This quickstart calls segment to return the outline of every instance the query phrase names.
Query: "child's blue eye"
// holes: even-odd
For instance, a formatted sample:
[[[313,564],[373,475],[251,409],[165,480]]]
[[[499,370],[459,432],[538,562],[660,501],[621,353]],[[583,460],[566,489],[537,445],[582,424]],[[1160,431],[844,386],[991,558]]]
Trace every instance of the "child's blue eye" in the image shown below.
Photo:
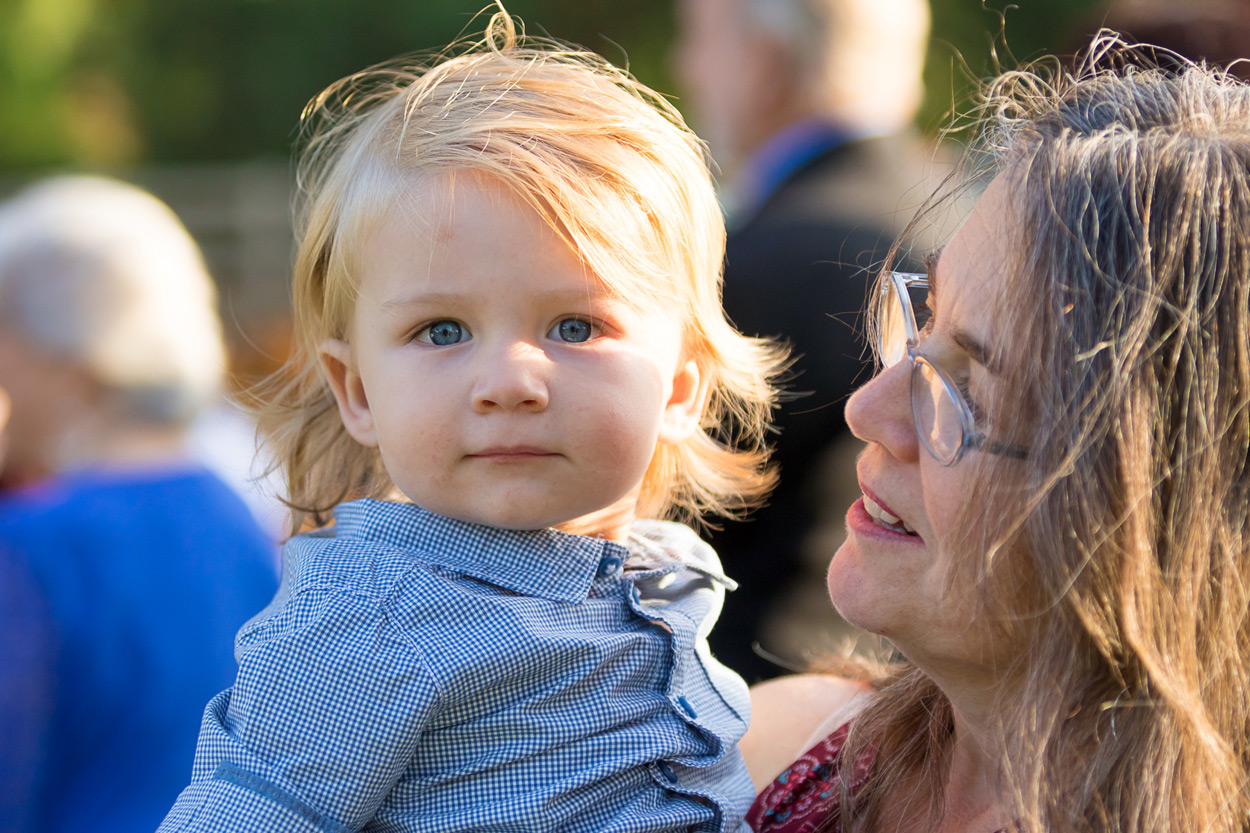
[[[423,327],[416,335],[417,340],[436,346],[447,346],[470,340],[472,336],[467,329],[457,322],[452,320],[442,320]]]
[[[569,343],[579,343],[588,341],[595,333],[595,325],[588,321],[578,318],[566,318],[559,321],[549,334],[549,337]]]

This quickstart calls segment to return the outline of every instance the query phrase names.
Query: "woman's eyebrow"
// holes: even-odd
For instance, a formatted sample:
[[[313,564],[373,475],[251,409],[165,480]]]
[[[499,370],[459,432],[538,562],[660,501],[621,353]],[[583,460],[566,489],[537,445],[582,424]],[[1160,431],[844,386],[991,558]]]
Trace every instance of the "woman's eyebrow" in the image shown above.
[[[1001,375],[997,363],[991,360],[992,352],[991,348],[963,329],[956,328],[952,331],[951,338],[972,360],[981,365],[995,375]],[[937,287],[940,280],[938,266],[943,249],[938,247],[925,257],[924,262],[928,275],[928,282],[930,302],[933,306],[933,300],[937,295]]]

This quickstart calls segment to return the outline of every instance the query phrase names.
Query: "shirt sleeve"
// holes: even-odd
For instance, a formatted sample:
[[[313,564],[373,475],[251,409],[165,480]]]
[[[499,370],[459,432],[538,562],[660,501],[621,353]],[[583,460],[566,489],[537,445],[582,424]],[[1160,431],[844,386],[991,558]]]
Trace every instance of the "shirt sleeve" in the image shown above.
[[[273,617],[244,629],[237,644],[240,666],[235,685],[212,700],[206,710],[197,747],[192,783],[182,794],[160,828],[161,833],[247,831],[355,831],[370,821],[404,772],[438,700],[439,688],[412,636],[394,624],[383,605],[363,596],[342,592],[307,591],[294,598]]]
[[[0,832],[34,830],[37,826],[39,783],[46,764],[46,756],[55,703],[55,630],[42,590],[22,556],[0,544]]]

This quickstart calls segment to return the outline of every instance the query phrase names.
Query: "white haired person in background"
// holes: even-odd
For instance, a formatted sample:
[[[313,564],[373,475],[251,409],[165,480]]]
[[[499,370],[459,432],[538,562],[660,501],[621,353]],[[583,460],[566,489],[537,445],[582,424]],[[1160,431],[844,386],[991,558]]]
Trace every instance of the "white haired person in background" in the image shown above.
[[[716,656],[751,680],[776,675],[781,669],[751,652],[751,642],[759,641],[766,652],[795,662],[838,621],[818,589],[819,577],[841,538],[844,511],[856,497],[853,457],[859,446],[850,436],[842,416],[844,399],[872,372],[855,327],[874,271],[922,202],[951,168],[912,126],[923,95],[922,73],[931,17],[927,0],[679,0],[681,31],[672,57],[696,126],[722,170],[721,195],[729,211],[723,299],[728,316],[744,334],[780,336],[792,345],[795,397],[778,408],[774,458],[782,477],[767,506],[753,513],[749,524],[731,524],[709,538],[741,588],[726,599],[725,613],[711,640]],[[920,250],[930,248],[946,236],[939,231],[914,241]]]
[[[193,420],[218,400],[225,360],[214,290],[196,245],[168,207],[134,187],[99,178],[65,177],[38,184],[0,207],[0,384],[11,395],[7,464],[34,480],[0,495],[0,830],[44,833],[154,829],[189,775],[203,702],[234,679],[233,634],[267,602],[276,590],[274,548],[236,493],[186,455],[186,433]]]

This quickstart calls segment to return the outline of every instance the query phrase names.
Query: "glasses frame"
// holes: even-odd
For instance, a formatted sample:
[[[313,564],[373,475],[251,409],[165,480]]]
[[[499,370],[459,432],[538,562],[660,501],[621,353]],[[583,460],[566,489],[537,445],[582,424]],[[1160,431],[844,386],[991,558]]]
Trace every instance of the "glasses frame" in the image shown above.
[[[918,351],[919,331],[908,289],[915,288],[929,290],[928,274],[889,271],[886,275],[887,280],[881,282],[878,300],[877,350],[884,367],[890,367],[906,358],[912,364],[909,382],[910,406],[917,435],[927,452],[943,466],[953,466],[969,450],[982,451],[1016,459],[1026,459],[1029,449],[992,440],[977,430],[974,416],[965,398],[946,372]],[[916,402],[917,378],[925,373],[927,368],[942,384],[945,394],[955,406],[960,428],[960,440],[954,451],[947,455],[940,454],[934,447],[930,437],[933,427],[926,430]],[[884,327],[879,326],[892,296],[897,301],[902,312],[905,337],[905,354],[889,362],[887,356],[894,350],[887,350]],[[932,389],[927,380],[919,379],[926,389]]]

